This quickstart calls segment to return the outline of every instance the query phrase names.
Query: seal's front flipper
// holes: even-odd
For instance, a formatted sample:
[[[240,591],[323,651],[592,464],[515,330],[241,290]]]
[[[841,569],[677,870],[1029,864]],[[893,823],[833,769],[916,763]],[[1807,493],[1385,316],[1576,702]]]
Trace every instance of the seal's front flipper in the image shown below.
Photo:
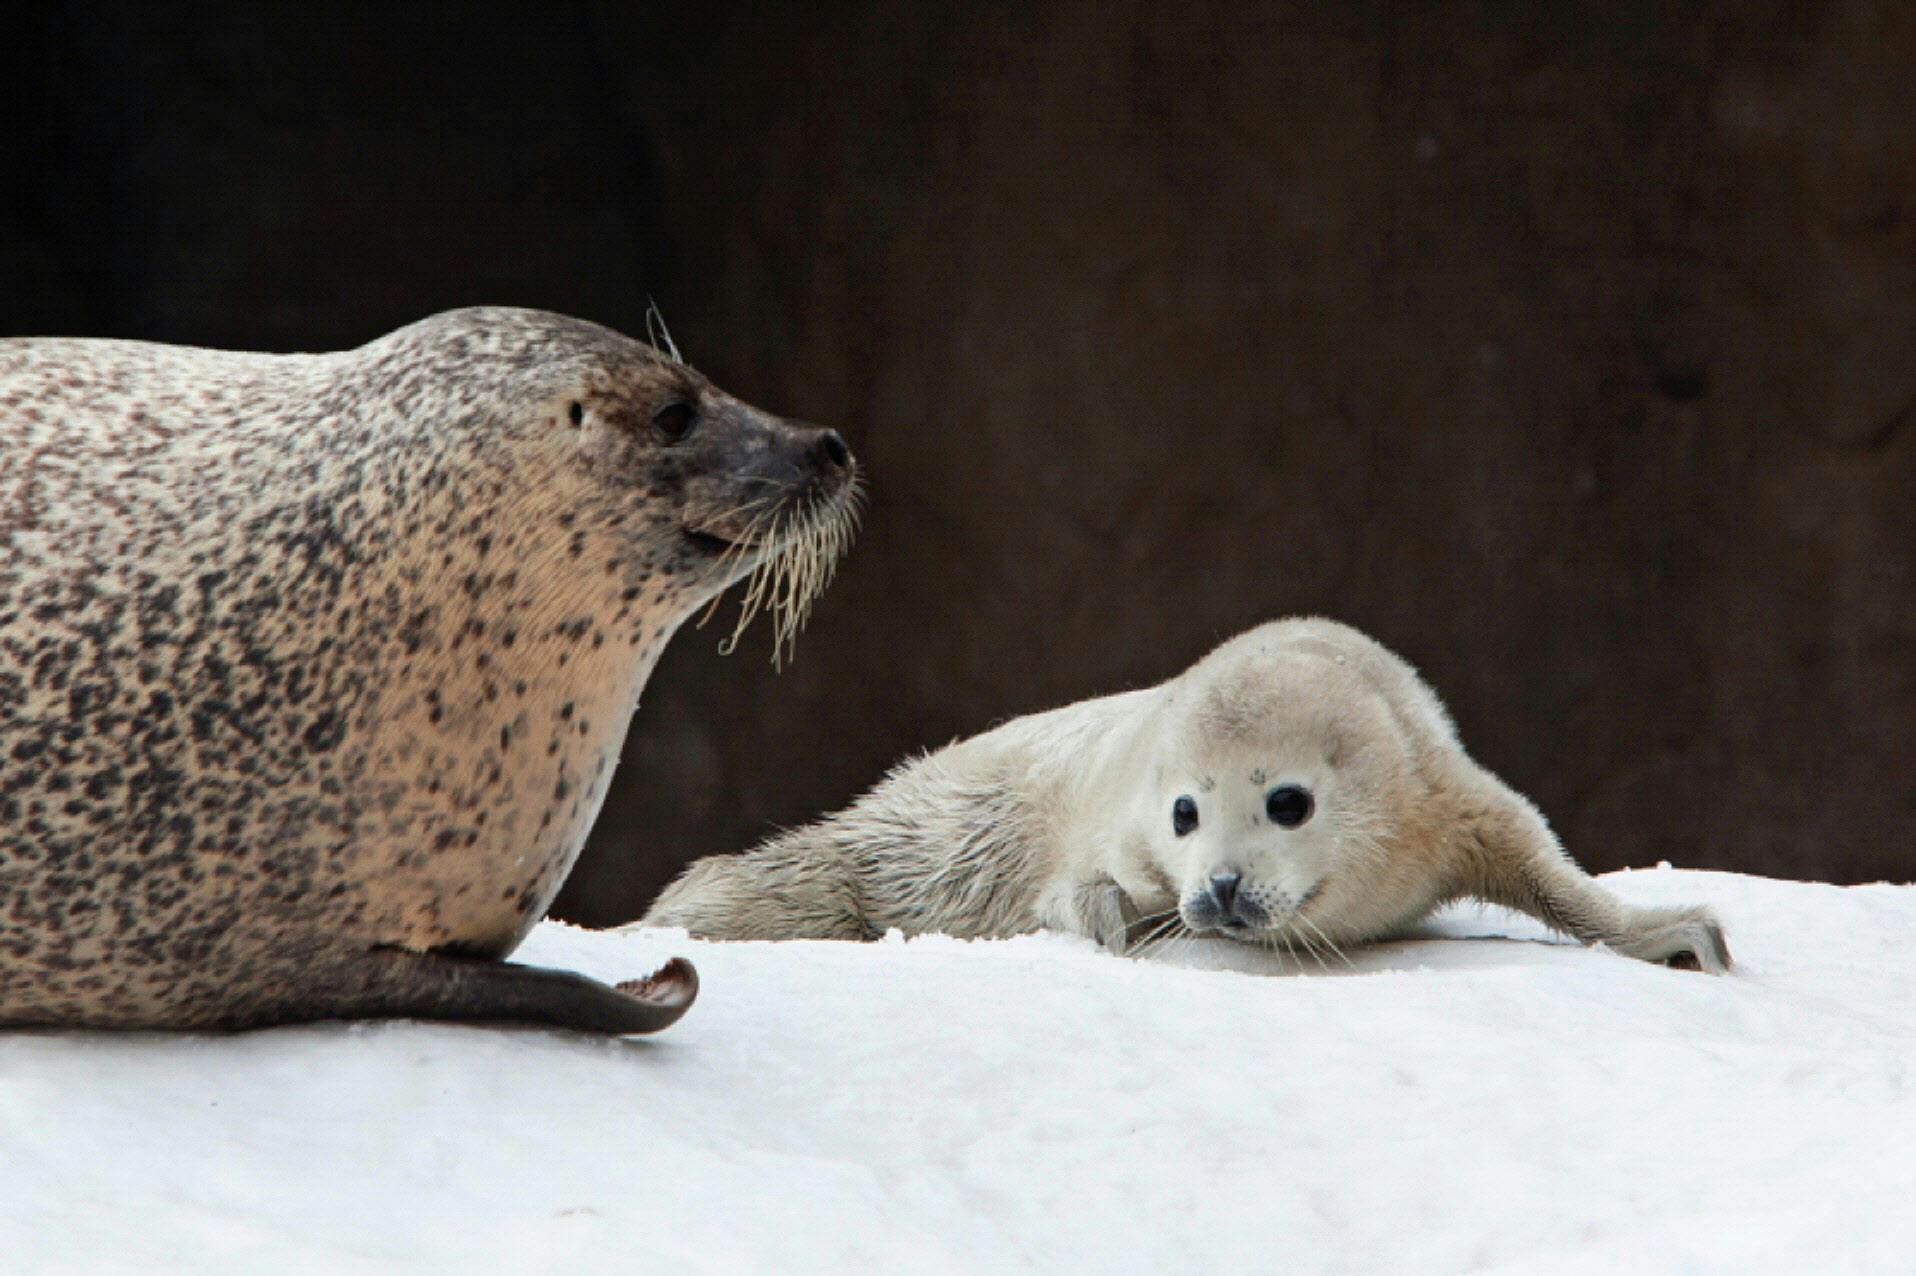
[[[1103,878],[1083,890],[1080,907],[1089,924],[1090,933],[1106,950],[1119,954],[1127,953],[1132,941],[1132,932],[1141,918],[1137,908],[1114,880]]]
[[[1088,936],[1109,951],[1122,955],[1129,952],[1138,938],[1141,916],[1135,904],[1113,878],[1103,874],[1053,896],[1050,905],[1039,907],[1040,927]]]
[[[359,954],[328,970],[327,988],[301,987],[255,1022],[233,1027],[330,1019],[385,1018],[543,1024],[587,1033],[640,1034],[662,1030],[680,1019],[697,995],[698,978],[690,962],[676,957],[648,977],[612,987],[575,973],[444,954],[384,949]]]
[[[1673,967],[1723,975],[1734,966],[1720,924],[1707,908],[1640,908],[1627,905],[1590,877],[1567,856],[1541,816],[1528,802],[1497,783],[1493,799],[1478,810],[1460,833],[1475,844],[1468,893],[1528,914],[1585,944],[1601,944],[1623,955]]]
[[[1642,908],[1623,904],[1559,853],[1522,865],[1511,876],[1521,885],[1495,900],[1525,911],[1586,944],[1601,944],[1625,956],[1674,968],[1726,974],[1734,967],[1721,925],[1708,908]]]
[[[1611,947],[1625,955],[1678,968],[1718,974],[1729,972],[1733,964],[1720,923],[1706,907],[1684,908],[1635,908],[1627,911],[1627,929],[1618,937],[1608,941]]]

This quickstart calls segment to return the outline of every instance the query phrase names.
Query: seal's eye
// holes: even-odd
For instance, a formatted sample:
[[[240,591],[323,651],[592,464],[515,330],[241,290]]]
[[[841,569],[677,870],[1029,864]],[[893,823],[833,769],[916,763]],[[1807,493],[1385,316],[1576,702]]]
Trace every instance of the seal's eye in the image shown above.
[[[1267,796],[1266,807],[1267,815],[1272,822],[1284,828],[1295,828],[1309,819],[1314,809],[1314,800],[1308,790],[1296,785],[1284,785],[1273,789]]]
[[[1173,804],[1172,821],[1174,832],[1179,837],[1187,835],[1197,827],[1199,822],[1198,808],[1194,799],[1188,795],[1178,797]]]
[[[658,409],[653,416],[653,424],[668,441],[677,442],[689,435],[697,422],[697,411],[689,404],[683,401],[673,401]]]
[[[574,400],[569,407],[569,420],[575,428],[583,425],[584,413],[583,403]]]

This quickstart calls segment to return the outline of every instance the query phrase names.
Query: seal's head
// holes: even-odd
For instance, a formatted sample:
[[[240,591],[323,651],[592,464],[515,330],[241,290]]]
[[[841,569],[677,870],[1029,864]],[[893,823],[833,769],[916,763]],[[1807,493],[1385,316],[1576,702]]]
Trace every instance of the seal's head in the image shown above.
[[[857,515],[858,467],[838,432],[780,418],[730,396],[669,351],[575,319],[534,311],[482,307],[440,315],[386,338],[399,357],[416,365],[428,343],[436,369],[460,384],[478,411],[475,435],[504,445],[491,456],[520,509],[543,514],[554,545],[587,569],[612,554],[630,596],[684,615],[740,579],[752,577],[740,628],[763,606],[776,614],[776,651],[786,648],[850,538]]]
[[[1254,640],[1255,634],[1220,649],[1183,676],[1173,690],[1165,742],[1171,746],[1159,768],[1149,845],[1155,865],[1176,889],[1180,919],[1190,928],[1263,944],[1337,940],[1387,867],[1397,820],[1417,782],[1407,734],[1382,697],[1334,655]]]

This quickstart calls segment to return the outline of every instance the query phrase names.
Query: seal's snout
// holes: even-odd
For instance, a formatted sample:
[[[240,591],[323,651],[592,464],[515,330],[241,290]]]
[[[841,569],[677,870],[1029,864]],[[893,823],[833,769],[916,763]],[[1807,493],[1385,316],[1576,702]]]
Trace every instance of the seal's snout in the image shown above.
[[[857,466],[850,446],[837,430],[769,416],[741,405],[733,410],[729,430],[716,431],[709,462],[713,471],[754,485],[756,496],[773,487],[793,496],[816,491],[835,496],[851,485]]]
[[[832,495],[839,493],[848,485],[855,469],[854,457],[844,437],[836,429],[799,425],[793,429],[794,481]]]
[[[1184,919],[1193,929],[1237,931],[1263,926],[1268,920],[1268,913],[1243,887],[1243,878],[1240,872],[1228,869],[1211,874],[1200,887],[1188,893],[1181,907]]]
[[[816,463],[823,473],[850,471],[853,463],[852,453],[842,436],[834,429],[826,428],[819,431],[819,437],[813,449]]]
[[[1238,889],[1241,883],[1241,874],[1232,872],[1214,874],[1209,881],[1211,899],[1214,907],[1224,917],[1234,917]]]

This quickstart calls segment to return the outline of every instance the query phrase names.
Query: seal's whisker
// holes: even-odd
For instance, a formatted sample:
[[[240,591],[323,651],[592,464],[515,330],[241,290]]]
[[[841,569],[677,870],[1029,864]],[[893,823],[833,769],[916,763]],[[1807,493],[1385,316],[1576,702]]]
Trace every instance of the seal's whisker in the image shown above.
[[[1137,940],[1127,946],[1126,955],[1141,958],[1145,956],[1171,932],[1179,925],[1178,912],[1174,909],[1146,920],[1138,924],[1151,926],[1149,930]]]
[[[775,494],[754,497],[724,510],[708,515],[703,516],[701,521],[708,525],[712,525],[735,519],[763,508],[777,499]],[[740,548],[742,542],[735,540],[731,548]]]
[[[684,360],[670,334],[661,311],[653,298],[648,297],[645,318],[648,342],[656,349],[668,354],[674,363],[683,364]]]
[[[740,638],[763,604],[768,582],[774,574],[774,565],[780,556],[778,545],[786,512],[782,506],[768,511],[748,528],[753,540],[767,547],[764,555],[748,577],[740,607],[740,616],[732,634],[720,643],[719,650],[722,655],[733,654]]]
[[[1126,955],[1138,959],[1146,958],[1154,946],[1168,929],[1170,923],[1165,923],[1139,938],[1127,947]]]
[[[1168,928],[1158,934],[1142,947],[1138,955],[1142,958],[1162,952],[1175,942],[1193,937],[1193,933],[1183,922],[1180,916],[1174,915]]]
[[[1335,957],[1342,961],[1346,967],[1355,970],[1356,966],[1327,933],[1313,920],[1299,912],[1295,919],[1307,926],[1321,939]]]
[[[721,580],[726,578],[735,562],[754,547],[758,530],[768,517],[769,511],[762,510],[775,500],[776,496],[761,496],[740,505],[710,521],[717,522],[733,519],[753,512],[753,517],[739,537],[732,542],[720,557],[713,573]],[[696,622],[696,627],[702,628],[718,610],[724,594],[722,589],[701,614]]]
[[[1150,927],[1176,916],[1178,911],[1175,907],[1136,918],[1131,924],[1134,929],[1140,927]]]
[[[848,490],[834,500],[813,489],[794,502],[777,510],[772,518],[769,533],[757,539],[766,552],[748,577],[735,630],[720,646],[721,654],[732,654],[752,620],[763,610],[773,617],[773,656],[775,667],[782,668],[793,652],[797,635],[809,617],[812,605],[830,582],[857,526],[861,488],[855,474]]]
[[[1321,973],[1329,974],[1329,967],[1318,947],[1308,936],[1300,934],[1299,937],[1302,941],[1306,952],[1317,964]]]

